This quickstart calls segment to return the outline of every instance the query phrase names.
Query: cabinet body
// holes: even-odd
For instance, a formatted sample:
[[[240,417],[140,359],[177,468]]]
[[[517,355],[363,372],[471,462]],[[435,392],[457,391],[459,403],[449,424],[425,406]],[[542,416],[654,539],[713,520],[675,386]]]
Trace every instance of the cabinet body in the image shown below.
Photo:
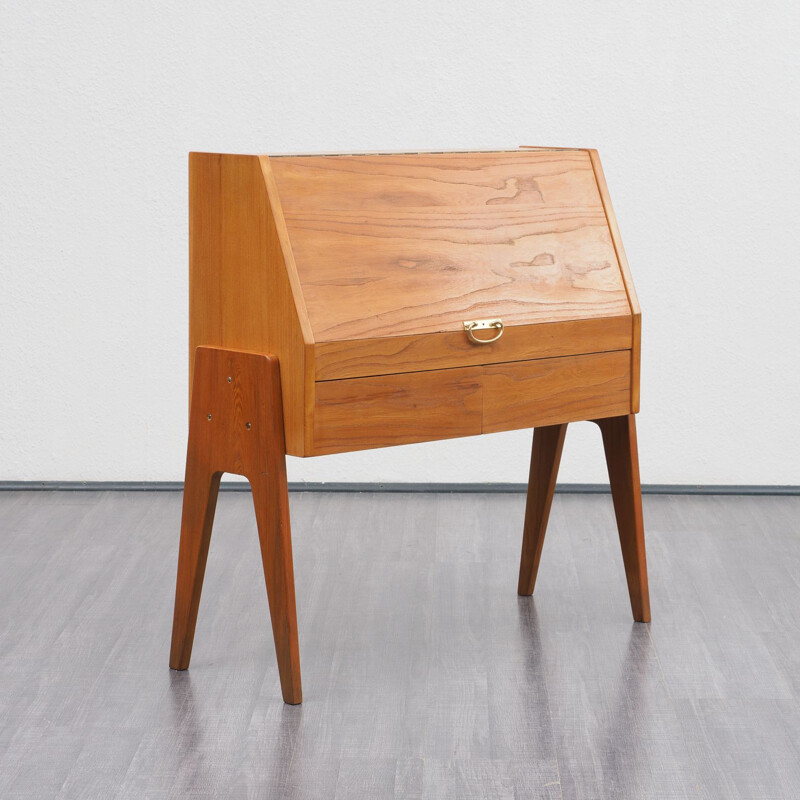
[[[596,152],[589,150],[524,149],[502,152],[324,156],[246,156],[194,153],[190,155],[190,354],[203,345],[274,354],[279,360],[287,453],[306,456],[631,414],[638,410],[640,313]],[[502,320],[502,336],[492,343],[475,343],[464,329],[469,320]]]

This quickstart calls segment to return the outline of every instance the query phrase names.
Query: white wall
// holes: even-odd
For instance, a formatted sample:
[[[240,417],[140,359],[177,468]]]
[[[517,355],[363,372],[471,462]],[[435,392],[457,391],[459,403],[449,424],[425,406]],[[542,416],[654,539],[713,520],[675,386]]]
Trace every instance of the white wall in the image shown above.
[[[181,480],[186,430],[187,316],[187,151],[261,152],[487,148],[533,144],[593,146],[600,150],[643,310],[642,412],[639,418],[643,481],[685,483],[800,484],[800,339],[797,320],[800,309],[800,112],[800,18],[797,2],[526,2],[301,2],[3,3],[0,32],[0,480]],[[531,434],[519,432],[303,461],[291,458],[290,480],[524,481]],[[594,482],[605,479],[598,433],[585,423],[568,436],[561,480]]]

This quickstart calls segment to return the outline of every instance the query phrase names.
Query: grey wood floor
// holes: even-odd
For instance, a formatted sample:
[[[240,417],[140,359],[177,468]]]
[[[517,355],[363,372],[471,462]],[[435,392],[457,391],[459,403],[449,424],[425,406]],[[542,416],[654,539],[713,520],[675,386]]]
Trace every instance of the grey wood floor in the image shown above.
[[[191,669],[179,674],[167,669],[181,496],[176,493],[3,493],[0,501],[0,798],[520,798],[800,798],[800,497],[645,497],[653,624],[632,623],[609,496],[556,495],[535,601],[515,593],[524,499],[522,495],[298,494],[291,497],[305,703],[291,708],[281,702],[250,494],[225,492],[220,498]]]

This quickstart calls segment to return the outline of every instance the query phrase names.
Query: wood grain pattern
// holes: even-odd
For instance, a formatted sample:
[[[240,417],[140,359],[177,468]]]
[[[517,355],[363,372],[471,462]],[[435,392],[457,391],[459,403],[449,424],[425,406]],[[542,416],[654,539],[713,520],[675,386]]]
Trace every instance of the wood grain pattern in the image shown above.
[[[626,255],[623,247],[620,233],[598,152],[590,148],[589,153],[608,224],[625,288],[632,316],[633,328],[633,342],[631,350],[631,407],[632,413],[638,413],[640,406],[641,325],[641,310]]]
[[[631,317],[627,315],[582,320],[573,320],[548,324],[508,326],[497,343],[479,346],[470,343],[463,331],[381,338],[320,342],[315,345],[316,380],[325,380],[445,368],[455,366],[468,366],[597,352],[631,349]]]
[[[316,342],[422,334],[459,330],[464,319],[500,317],[508,324],[538,323],[629,314],[629,307],[589,156],[584,150],[493,153],[283,158],[273,160],[273,169]]]
[[[545,194],[559,205],[596,205],[599,201],[586,150],[531,152],[505,151],[322,156],[288,156],[272,159],[285,212],[310,212],[326,209],[364,212],[395,211],[399,208],[463,207],[480,209],[487,205],[513,205],[520,202],[521,195],[533,196],[536,204],[541,205],[540,195]]]
[[[472,435],[481,433],[481,368],[466,368],[321,382],[316,384],[316,410],[314,418],[314,455]]]
[[[630,409],[630,350],[487,366],[484,370],[483,385],[483,432],[488,433],[527,427],[535,427],[588,419],[595,417],[628,414]]]
[[[190,247],[189,315],[190,385],[195,347],[206,345],[274,354],[280,359],[287,448],[292,455],[304,455],[305,416],[313,401],[313,387],[306,379],[307,372],[313,377],[313,353],[308,351],[313,342],[302,299],[293,276],[293,262],[285,257],[286,237],[281,226],[280,210],[273,192],[271,202],[263,166],[257,157],[191,153],[189,163],[189,231]]]
[[[532,595],[534,590],[560,463],[567,427],[566,423],[557,425],[537,427],[534,431],[524,523],[522,549],[518,585],[518,594],[522,596]]]
[[[626,350],[612,352],[471,367],[318,382],[316,388],[315,433],[313,455],[410,443],[590,419],[600,416],[628,413],[630,401],[630,353]]]
[[[201,344],[273,354],[280,359],[287,453],[303,456],[436,438],[495,431],[627,413],[638,408],[640,315],[597,157],[593,151],[548,149],[502,152],[270,158],[193,153],[190,157],[190,352]],[[462,329],[464,319],[500,316],[507,327],[501,339],[490,345],[471,345]],[[368,392],[362,403],[369,425],[353,418],[354,388]],[[462,385],[453,370],[473,368],[467,383],[477,380],[478,388]],[[428,396],[438,381],[455,395]],[[570,362],[557,360],[603,353],[607,358]],[[368,377],[378,382],[327,386]],[[620,369],[622,351],[629,360],[627,372]],[[432,377],[433,370],[451,370],[448,376]],[[453,418],[461,407],[468,409],[463,420]],[[472,416],[478,410],[477,432]]]
[[[279,196],[269,158],[262,155],[259,159],[269,204],[267,267],[275,276],[275,293],[268,295],[266,313],[269,318],[269,330],[281,349],[268,351],[283,355],[283,370],[292,382],[290,395],[293,403],[299,403],[302,394],[302,412],[294,405],[295,413],[287,426],[288,453],[299,456],[301,436],[303,452],[311,447],[313,430],[310,421],[314,408],[314,341],[303,292],[300,283]],[[299,361],[300,342],[291,309],[292,301],[296,312],[296,317],[302,339],[303,359]],[[290,308],[282,308],[285,303]]]
[[[221,473],[229,472],[246,476],[252,487],[267,592],[283,696],[287,703],[298,704],[302,699],[287,484],[285,466],[285,447],[279,365],[275,357],[199,346],[196,353],[181,532],[170,664],[173,669],[185,670],[189,665]]]
[[[641,490],[635,416],[630,415],[594,420],[601,429],[624,564],[634,619],[641,622],[649,622],[651,618],[644,536]]]

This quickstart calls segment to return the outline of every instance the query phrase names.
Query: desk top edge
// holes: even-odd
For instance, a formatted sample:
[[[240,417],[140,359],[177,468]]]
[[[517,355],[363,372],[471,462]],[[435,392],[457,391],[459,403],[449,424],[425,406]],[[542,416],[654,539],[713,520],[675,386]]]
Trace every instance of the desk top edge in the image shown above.
[[[590,152],[593,148],[587,147],[559,147],[523,145],[519,147],[508,147],[480,149],[473,148],[461,150],[399,150],[351,151],[290,152],[268,153],[225,153],[201,150],[195,151],[189,151],[189,156],[198,155],[240,155],[262,158],[346,157],[420,155],[453,155],[460,156],[473,154],[478,155],[547,152],[551,151],[582,152]]]

